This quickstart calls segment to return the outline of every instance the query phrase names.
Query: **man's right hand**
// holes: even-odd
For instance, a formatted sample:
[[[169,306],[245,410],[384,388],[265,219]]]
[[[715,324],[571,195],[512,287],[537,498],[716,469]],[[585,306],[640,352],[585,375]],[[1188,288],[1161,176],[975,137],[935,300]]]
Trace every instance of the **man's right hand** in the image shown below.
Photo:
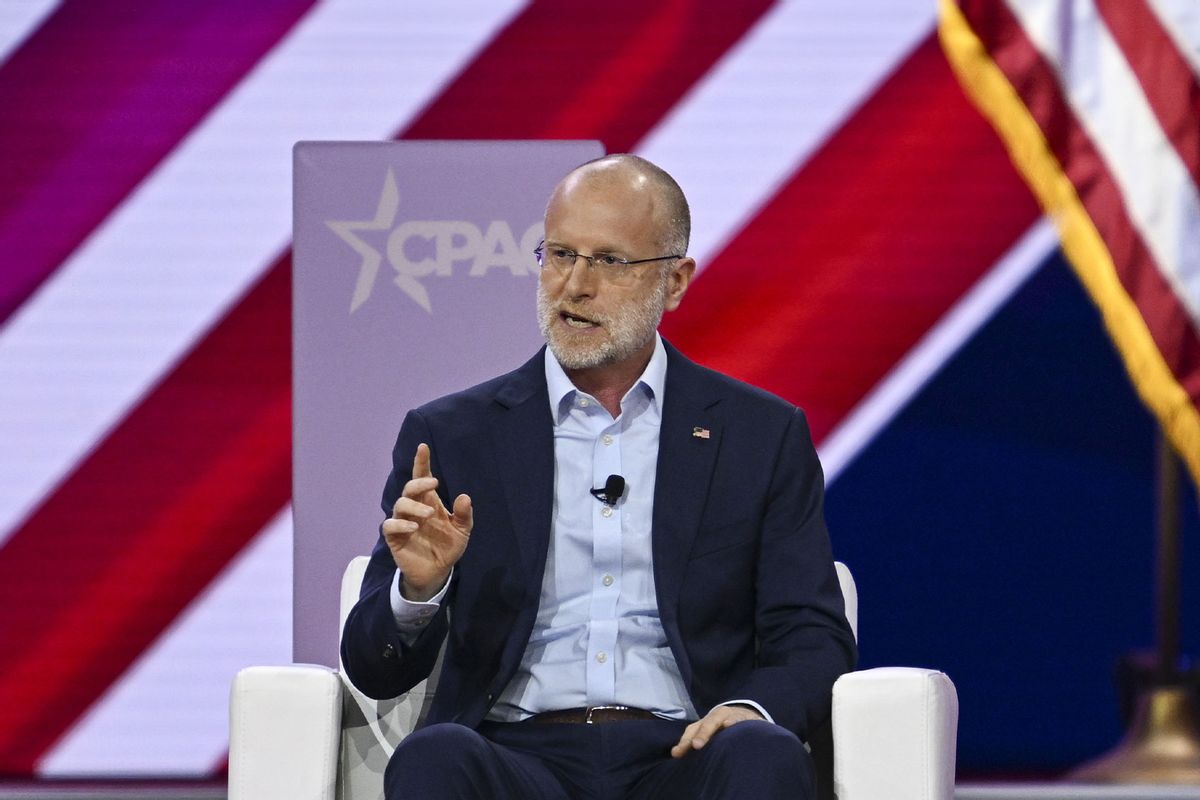
[[[407,600],[426,601],[435,595],[444,586],[452,567],[461,557],[467,545],[473,523],[471,499],[463,493],[455,499],[452,514],[444,505],[436,492],[438,481],[431,473],[429,447],[423,443],[418,446],[413,463],[412,478],[405,485],[401,496],[394,505],[392,518],[384,521],[382,532],[402,575],[401,593]]]

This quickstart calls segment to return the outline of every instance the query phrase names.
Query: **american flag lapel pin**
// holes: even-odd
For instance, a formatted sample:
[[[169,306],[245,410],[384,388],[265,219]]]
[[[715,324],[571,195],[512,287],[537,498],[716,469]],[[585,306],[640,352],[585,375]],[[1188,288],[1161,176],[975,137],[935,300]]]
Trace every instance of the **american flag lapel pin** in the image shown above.
[[[710,439],[711,433],[709,429],[697,426],[693,428],[692,434],[694,438],[703,439]]]

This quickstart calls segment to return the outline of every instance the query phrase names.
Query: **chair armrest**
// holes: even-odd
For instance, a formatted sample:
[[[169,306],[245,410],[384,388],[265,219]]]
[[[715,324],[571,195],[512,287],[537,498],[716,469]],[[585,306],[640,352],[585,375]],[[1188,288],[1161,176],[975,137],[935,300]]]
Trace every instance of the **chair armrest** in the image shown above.
[[[336,785],[341,728],[342,684],[336,672],[325,667],[312,665],[245,668],[237,674],[232,685],[230,705],[229,800],[292,800],[298,797],[316,800],[334,800]]]
[[[927,669],[887,667],[844,674],[833,686],[834,789],[838,800],[953,800],[959,701],[952,681],[944,673]]]

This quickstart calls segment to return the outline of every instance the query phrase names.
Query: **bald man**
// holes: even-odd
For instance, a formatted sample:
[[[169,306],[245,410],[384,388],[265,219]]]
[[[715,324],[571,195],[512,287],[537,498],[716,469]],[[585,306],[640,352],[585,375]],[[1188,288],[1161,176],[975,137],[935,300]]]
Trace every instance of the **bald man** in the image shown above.
[[[634,155],[613,155],[585,164],[564,177],[549,198],[538,259],[537,316],[548,345],[518,370],[409,412],[401,428],[383,498],[384,520],[358,602],[347,619],[342,642],[343,663],[352,682],[371,698],[394,698],[427,677],[445,646],[436,692],[425,725],[401,742],[385,771],[386,798],[812,798],[813,768],[803,741],[829,715],[832,684],[857,658],[822,519],[823,479],[803,413],[785,401],[691,362],[657,335],[661,317],[681,304],[697,267],[686,253],[691,221],[685,196],[666,171]]]

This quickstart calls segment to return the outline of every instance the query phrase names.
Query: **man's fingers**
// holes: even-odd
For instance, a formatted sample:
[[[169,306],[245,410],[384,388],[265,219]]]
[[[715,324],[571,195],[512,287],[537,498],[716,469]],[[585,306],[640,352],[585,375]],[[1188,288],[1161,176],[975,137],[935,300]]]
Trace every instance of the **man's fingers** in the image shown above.
[[[470,498],[467,494],[460,494],[455,500],[453,504],[454,513],[453,514],[455,525],[465,532],[469,534],[473,525],[473,510]]]
[[[418,528],[418,523],[410,520],[393,518],[384,521],[382,527],[382,531],[385,537],[393,540],[398,539],[402,545]]]
[[[432,477],[430,465],[430,449],[426,443],[419,444],[414,458],[412,476],[416,478]]]
[[[686,728],[679,741],[671,750],[672,757],[678,758],[686,755],[689,751],[702,749],[720,730],[741,722],[763,718],[758,712],[741,706],[722,706],[712,710],[702,719],[692,723]]]
[[[414,518],[424,520],[431,518],[437,512],[434,508],[411,497],[403,496],[397,500],[394,506],[393,513],[393,518],[398,519],[410,519]]]
[[[699,749],[705,746],[715,733],[725,726],[723,718],[715,717],[711,714],[700,721],[698,730],[693,735],[691,741],[691,745],[693,749]]]
[[[672,757],[677,758],[681,757],[691,750],[693,738],[700,725],[700,722],[693,722],[687,726],[678,743],[672,747],[671,752]]]
[[[438,479],[431,477],[425,477],[421,478],[415,478],[407,482],[402,491],[402,497],[413,498],[415,499],[427,493],[435,490],[438,485]]]

